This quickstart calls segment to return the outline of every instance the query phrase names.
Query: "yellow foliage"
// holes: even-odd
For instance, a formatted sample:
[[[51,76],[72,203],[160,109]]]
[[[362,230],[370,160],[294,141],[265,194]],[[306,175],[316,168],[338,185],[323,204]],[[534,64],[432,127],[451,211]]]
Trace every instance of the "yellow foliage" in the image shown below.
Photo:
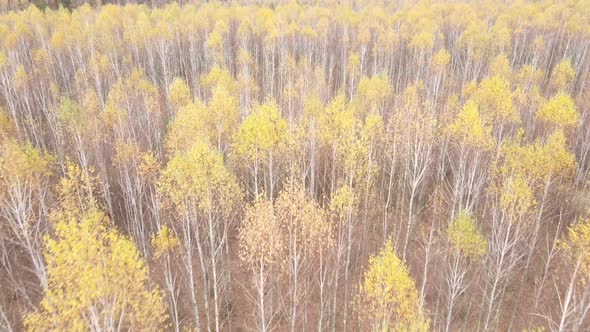
[[[348,58],[347,65],[347,70],[354,74],[358,71],[360,62],[358,55],[354,53],[351,53]]]
[[[288,135],[287,124],[280,114],[276,102],[269,101],[265,103],[255,106],[253,111],[243,120],[237,132],[234,136],[233,144],[234,150],[238,157],[242,157],[249,161],[260,160],[266,160],[270,154],[280,154],[286,145],[288,140]]]
[[[218,208],[224,213],[229,213],[241,197],[241,193],[234,176],[226,170],[221,153],[210,148],[207,143],[202,140],[196,140],[188,151],[177,152],[171,158],[162,174],[160,181],[160,190],[169,198],[180,213],[195,206],[202,211],[210,211]]]
[[[172,106],[174,110],[178,110],[187,105],[191,100],[191,94],[190,90],[188,86],[183,79],[176,77],[170,85],[168,89],[168,97]]]
[[[392,94],[392,89],[388,77],[385,72],[381,74],[372,76],[371,78],[363,77],[359,83],[357,93],[368,106],[370,111],[379,111],[380,109],[379,104],[385,100]]]
[[[481,231],[477,227],[473,215],[466,211],[460,211],[449,223],[447,229],[447,234],[453,248],[458,251],[463,255],[470,258],[477,259],[481,258],[487,252],[487,241]]]
[[[572,176],[575,169],[575,156],[567,150],[564,132],[560,130],[557,130],[546,139],[544,145],[540,141],[536,141],[530,144],[521,145],[517,140],[509,142],[503,146],[502,151],[504,166],[503,164],[505,174],[516,174],[524,176],[530,180],[532,185],[536,187],[543,186],[548,176],[556,177],[567,178]]]
[[[347,107],[346,98],[343,94],[339,94],[330,101],[325,110],[319,117],[318,120],[320,127],[320,138],[323,143],[327,145],[346,145],[346,142],[353,139],[357,131],[360,124],[354,115],[352,108]]]
[[[0,194],[3,184],[7,186],[11,183],[14,184],[34,186],[41,184],[46,178],[52,174],[53,158],[51,155],[45,155],[39,150],[29,143],[19,144],[14,140],[10,139],[0,144]]]
[[[474,80],[473,80],[469,82],[465,83],[462,89],[462,94],[466,97],[472,97],[475,93],[477,90],[477,82]]]
[[[152,152],[145,152],[141,154],[141,160],[139,166],[139,174],[144,178],[153,183],[153,179],[154,181],[160,173],[161,167],[157,159]]]
[[[408,269],[404,263],[397,257],[393,250],[392,244],[389,240],[378,254],[370,257],[368,266],[363,275],[363,279],[360,286],[359,303],[359,309],[361,313],[361,317],[371,322],[373,331],[403,331],[423,320],[419,315],[419,307],[418,293],[414,280],[410,277]],[[428,323],[420,324],[427,330]]]
[[[571,61],[568,57],[559,62],[553,69],[550,82],[551,86],[558,90],[562,90],[566,88],[572,81],[575,75],[575,72],[571,65]]]
[[[134,116],[147,118],[151,121],[157,121],[162,112],[159,103],[159,94],[158,90],[148,79],[142,69],[135,68],[127,78],[118,80],[112,87],[109,93],[105,107],[105,111],[103,115],[107,123],[112,125],[128,123]],[[129,102],[133,99],[133,103]]]
[[[512,74],[512,70],[508,59],[505,53],[501,53],[496,56],[493,60],[490,65],[490,73],[492,76],[496,76],[501,78],[505,80],[510,80]]]
[[[253,61],[251,53],[246,49],[242,48],[239,52],[238,55],[237,63],[241,65],[250,65]]]
[[[332,196],[330,203],[330,209],[332,213],[336,215],[336,217],[340,222],[344,219],[346,215],[352,213],[355,207],[358,202],[358,199],[350,187],[346,185],[342,185],[335,190]]]
[[[433,55],[433,59],[432,60],[431,65],[435,70],[440,71],[444,71],[446,67],[449,63],[451,58],[450,54],[445,48],[441,48]]]
[[[160,257],[165,253],[180,245],[180,241],[176,235],[172,233],[172,231],[164,224],[159,231],[152,236],[151,243],[154,249],[154,255],[156,259]]]
[[[457,115],[455,121],[446,128],[449,133],[454,139],[480,149],[485,150],[492,148],[494,145],[494,141],[491,135],[491,127],[486,124],[480,115],[478,104],[471,99],[469,99],[465,104],[462,109]]]
[[[483,22],[479,20],[475,20],[469,23],[469,24],[462,33],[460,37],[460,42],[462,46],[472,49],[472,56],[476,59],[480,59],[483,57],[488,55],[493,52],[493,43],[491,43],[492,37],[487,28]]]
[[[13,81],[14,89],[18,91],[24,88],[27,83],[29,79],[29,76],[26,71],[23,65],[19,64],[15,69],[13,77]]]
[[[556,179],[563,181],[571,179],[575,170],[575,156],[567,150],[563,131],[557,130],[548,137],[544,143],[537,141],[527,144],[521,144],[521,133],[512,140],[503,145],[501,149],[501,163],[497,171],[499,176],[500,204],[505,209],[514,217],[523,216],[536,206],[538,198],[548,181]]]
[[[537,113],[537,117],[542,121],[561,128],[569,128],[576,127],[579,122],[579,116],[573,101],[567,93],[563,92],[559,92],[542,105]]]
[[[237,128],[239,120],[239,114],[238,101],[234,93],[232,93],[231,87],[228,87],[221,82],[213,88],[211,98],[208,102],[204,119],[208,130],[210,141],[219,146],[223,142],[227,142]]]
[[[196,140],[205,136],[203,119],[206,112],[204,104],[198,101],[195,103],[189,103],[180,109],[173,120],[172,119],[168,126],[168,132],[164,142],[169,153],[186,150],[189,149]]]
[[[507,80],[496,75],[497,76],[487,77],[481,81],[474,96],[484,117],[488,118],[494,124],[502,122],[514,122],[518,120],[518,114],[512,103],[512,97],[509,83]]]
[[[580,264],[579,268],[582,273],[579,281],[584,284],[590,279],[590,218],[581,219],[576,223],[568,227],[567,237],[562,241],[560,241],[561,247],[571,259],[571,263],[574,267],[579,264]]]
[[[232,77],[231,73],[227,70],[221,68],[218,64],[214,64],[210,71],[206,74],[200,76],[200,83],[204,88],[208,89],[212,89],[214,86],[219,84],[226,87],[229,91],[233,92],[235,88],[235,84]]]
[[[507,178],[503,182],[503,187],[500,196],[500,204],[509,214],[513,218],[510,220],[515,220],[529,212],[536,204],[536,202],[529,184],[526,178],[519,174],[517,174]]]
[[[433,47],[435,35],[432,32],[423,30],[415,34],[412,38],[410,44],[412,46],[421,49],[430,49]]]
[[[134,330],[163,330],[167,318],[161,292],[157,287],[149,287],[147,269],[133,243],[111,228],[108,218],[102,212],[93,212],[80,219],[68,218],[57,220],[54,224],[55,237],[46,237],[45,258],[47,262],[48,285],[38,310],[28,314],[23,321],[29,331],[68,331],[125,329]]]
[[[347,104],[345,95],[339,94],[331,100],[323,112],[318,116],[320,140],[324,148],[329,149],[335,158],[336,166],[349,176],[358,179],[365,178],[371,173],[376,171],[377,166],[374,162],[369,164],[370,145],[378,142],[382,139],[378,136],[383,128],[383,124],[379,114],[376,112],[372,112],[366,118],[364,127],[355,111],[354,104]]]
[[[521,67],[517,73],[515,78],[519,85],[526,86],[531,85],[538,86],[542,79],[544,75],[543,71],[541,69],[535,68],[531,64],[526,64]]]
[[[215,26],[214,28],[207,37],[206,46],[212,50],[216,58],[219,62],[222,58],[223,46],[224,36],[228,31],[229,29],[226,23],[222,20],[215,21]]]
[[[58,117],[68,128],[74,132],[84,124],[86,120],[82,115],[79,108],[78,104],[70,99],[66,97],[62,97],[60,102],[60,106],[58,112]]]
[[[365,118],[364,124],[361,130],[361,135],[363,139],[367,142],[376,142],[374,143],[380,142],[384,139],[385,135],[385,129],[382,116],[379,114],[374,112],[370,114]]]
[[[99,179],[95,176],[92,168],[89,168],[88,172],[83,172],[78,164],[71,162],[67,162],[65,176],[61,178],[57,188],[59,207],[53,211],[54,219],[65,218],[60,216],[65,215],[72,217],[79,216],[99,209],[100,207],[95,195],[98,185]]]

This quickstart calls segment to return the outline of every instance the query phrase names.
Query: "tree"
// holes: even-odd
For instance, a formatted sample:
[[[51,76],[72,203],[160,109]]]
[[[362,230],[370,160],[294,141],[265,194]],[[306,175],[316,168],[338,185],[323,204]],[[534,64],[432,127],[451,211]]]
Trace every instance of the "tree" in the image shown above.
[[[453,171],[453,176],[451,185],[452,189],[452,206],[454,212],[457,209],[470,209],[475,205],[484,188],[490,151],[497,145],[492,136],[492,126],[481,114],[477,102],[469,98],[455,117],[454,121],[446,127],[446,132],[450,135],[451,143],[449,154],[449,162]]]
[[[212,90],[211,97],[207,105],[207,111],[204,115],[204,121],[207,128],[206,130],[212,145],[216,145],[218,150],[222,152],[227,150],[231,137],[237,129],[239,120],[239,114],[238,101],[234,94],[234,90],[232,86],[226,86],[227,82],[220,81]]]
[[[524,276],[529,270],[542,222],[542,218],[548,201],[550,190],[558,183],[566,182],[572,178],[575,167],[575,156],[567,150],[563,131],[557,130],[548,137],[544,143],[538,140],[528,144],[523,143],[522,132],[502,146],[500,163],[492,169],[493,176],[491,191],[498,194],[492,204],[492,223],[490,239],[490,257],[493,268],[489,270],[490,282],[488,308],[484,324],[486,329],[491,320],[496,301],[502,302],[505,290],[521,259],[525,259],[524,272],[521,276],[517,294],[517,302],[522,294]]]
[[[330,205],[330,210],[332,217],[336,224],[337,234],[336,232],[335,261],[336,272],[334,275],[334,286],[332,302],[332,315],[331,319],[332,329],[336,329],[336,315],[342,310],[343,326],[347,323],[349,292],[349,280],[353,240],[352,238],[354,226],[354,220],[358,206],[358,197],[349,185],[343,184],[336,189],[332,194]],[[341,275],[337,272],[341,269],[344,269],[344,308],[341,310],[337,307],[338,293]]]
[[[476,229],[475,220],[471,214],[466,211],[460,211],[449,223],[447,229],[447,235],[451,243],[451,247],[465,257],[477,259],[484,255],[487,249],[487,242],[480,230]]]
[[[417,86],[411,86],[406,89],[403,94],[400,108],[401,112],[399,116],[402,119],[398,125],[402,126],[400,138],[400,156],[402,160],[402,165],[403,187],[410,190],[404,190],[408,195],[402,199],[407,199],[407,220],[405,230],[405,237],[403,243],[402,258],[405,259],[408,252],[413,234],[414,226],[416,222],[416,216],[417,204],[416,200],[427,181],[427,171],[434,158],[434,145],[437,139],[437,120],[428,108],[428,103],[423,101],[421,97],[422,93],[420,84]]]
[[[568,287],[566,293],[560,297],[561,316],[559,322],[556,326],[559,331],[574,330],[582,328],[588,312],[590,309],[590,297],[588,291],[590,276],[590,256],[587,249],[590,245],[590,219],[580,219],[578,222],[568,228],[566,238],[560,244],[567,260],[567,264],[572,271]]]
[[[289,326],[291,331],[295,331],[299,319],[297,310],[300,303],[312,302],[310,298],[314,288],[312,271],[317,271],[322,278],[325,268],[324,256],[332,245],[332,230],[331,225],[328,221],[326,212],[317,205],[312,199],[308,198],[302,187],[298,183],[287,182],[277,198],[275,205],[276,216],[279,221],[284,244],[286,248],[286,272],[289,277],[289,288],[288,293],[290,300],[289,314],[290,318]],[[321,293],[319,312],[323,314],[323,305],[325,300],[323,296],[323,289],[319,289]],[[319,268],[315,263],[319,255]],[[307,312],[303,312],[305,319],[307,321]],[[318,319],[321,328],[321,315]]]
[[[259,183],[262,179],[265,190],[269,195],[269,199],[273,198],[275,185],[278,179],[279,170],[281,165],[281,158],[285,152],[288,139],[288,134],[286,121],[282,117],[279,112],[277,104],[273,101],[267,101],[266,103],[254,106],[252,113],[247,116],[242,122],[237,132],[233,138],[233,156],[237,163],[244,162],[252,177],[252,184],[254,188],[249,190],[254,196],[258,196],[261,192],[259,189]],[[261,168],[265,170],[261,180],[260,176]]]
[[[181,107],[174,118],[168,123],[168,131],[165,140],[166,151],[171,155],[177,152],[185,151],[191,148],[195,141],[207,137],[203,129],[204,125],[203,115],[205,114],[205,105],[199,101],[191,102]]]
[[[214,324],[216,332],[221,328],[221,316],[222,290],[226,290],[230,282],[229,275],[229,267],[223,264],[222,256],[228,252],[228,233],[241,201],[241,191],[234,176],[226,170],[220,153],[211,149],[205,141],[197,139],[189,150],[176,152],[168,163],[160,178],[160,191],[175,210],[179,220],[174,226],[182,236],[184,264],[189,276],[188,281],[194,313],[194,325],[200,327],[199,309],[196,298],[197,292],[194,283],[193,254],[197,251],[203,289],[213,288]],[[203,300],[208,326],[211,326],[209,307],[209,292],[203,292]],[[208,277],[209,271],[213,276]]]
[[[464,105],[461,111],[457,114],[454,122],[447,127],[447,130],[453,139],[458,141],[459,144],[466,144],[482,150],[490,149],[494,144],[491,134],[491,128],[480,115],[478,104],[470,98]]]
[[[116,181],[122,193],[123,199],[122,214],[127,230],[144,256],[149,256],[149,243],[150,235],[156,228],[156,223],[159,218],[157,205],[153,204],[158,175],[160,166],[152,153],[148,152],[142,152],[136,142],[132,141],[127,142],[117,141],[114,148],[113,164],[116,166]]]
[[[392,244],[389,240],[377,255],[370,256],[369,265],[365,271],[360,285],[358,302],[360,319],[369,323],[372,331],[386,331],[390,330],[397,331],[412,330],[427,331],[429,325],[428,321],[419,316],[418,295],[414,280],[410,277],[407,267],[394,253]]]
[[[156,287],[150,287],[146,267],[133,243],[111,228],[109,219],[102,212],[92,212],[80,219],[69,217],[54,221],[53,228],[55,235],[46,237],[44,254],[47,262],[48,283],[40,308],[25,317],[25,325],[30,331],[104,329],[110,330],[121,329],[160,329],[165,327],[166,316],[160,290]]]
[[[280,225],[275,213],[273,205],[269,200],[259,196],[251,206],[246,209],[244,219],[240,227],[239,236],[240,257],[243,262],[246,263],[252,274],[252,282],[254,283],[256,292],[256,306],[257,328],[260,331],[267,331],[272,329],[272,318],[274,315],[271,307],[266,300],[271,293],[272,287],[268,284],[272,281],[273,272],[280,268],[281,260],[281,253],[283,252],[285,244],[281,235]]]
[[[468,211],[460,211],[449,223],[446,230],[446,234],[452,250],[451,259],[446,268],[446,281],[448,285],[448,298],[445,331],[449,331],[453,318],[453,307],[458,297],[463,294],[468,286],[468,282],[465,281],[468,270],[471,263],[480,260],[487,250],[487,241],[481,232],[476,226],[474,217]]]
[[[8,280],[26,297],[30,296],[32,290],[37,290],[36,283],[42,287],[47,287],[47,280],[44,261],[41,253],[42,245],[42,238],[46,228],[46,220],[48,212],[46,197],[50,191],[50,180],[53,173],[53,156],[36,148],[30,143],[21,144],[10,138],[0,144],[0,216],[3,221],[0,226],[2,230],[0,237],[0,244],[12,250],[24,251],[24,258],[16,255],[5,263],[9,272]],[[16,271],[22,272],[27,270],[32,271],[37,281],[31,285],[26,286],[22,284],[28,279],[18,275]],[[26,267],[23,271],[17,267]]]
[[[558,91],[566,91],[576,74],[572,66],[571,59],[565,58],[558,62],[554,67],[551,73],[550,83],[549,84],[550,88],[554,89]]]
[[[154,250],[154,259],[163,261],[163,271],[165,288],[168,294],[168,310],[173,323],[175,332],[179,332],[181,323],[179,315],[179,289],[176,281],[177,277],[176,272],[173,272],[173,258],[175,249],[180,246],[180,239],[174,234],[172,230],[165,225],[163,225],[158,232],[152,235],[151,243]]]
[[[474,95],[475,101],[477,101],[481,113],[488,122],[494,126],[493,132],[496,140],[501,141],[506,134],[504,130],[506,126],[519,120],[518,113],[514,106],[512,99],[512,94],[509,81],[496,75],[484,79],[480,82]]]

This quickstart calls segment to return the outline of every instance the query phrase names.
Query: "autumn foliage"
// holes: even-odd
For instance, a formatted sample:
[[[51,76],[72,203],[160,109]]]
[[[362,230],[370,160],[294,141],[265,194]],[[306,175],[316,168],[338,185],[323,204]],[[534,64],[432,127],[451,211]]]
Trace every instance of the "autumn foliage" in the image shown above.
[[[542,1],[191,1],[0,1],[0,330],[211,331],[258,330],[263,331],[585,331],[590,329],[590,3],[586,0]]]

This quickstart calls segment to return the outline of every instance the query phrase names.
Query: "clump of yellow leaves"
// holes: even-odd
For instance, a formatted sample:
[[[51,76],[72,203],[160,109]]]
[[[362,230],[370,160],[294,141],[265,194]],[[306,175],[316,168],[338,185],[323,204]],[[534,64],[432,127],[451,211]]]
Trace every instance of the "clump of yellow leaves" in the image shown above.
[[[152,236],[151,243],[154,249],[154,255],[156,259],[160,257],[165,253],[169,251],[178,246],[179,246],[180,242],[177,236],[176,236],[165,224],[159,231]]]
[[[13,140],[8,140],[0,145],[0,182],[12,183],[19,182],[33,186],[38,184],[51,174],[52,157],[43,154],[30,143],[20,144]]]
[[[493,123],[507,123],[517,121],[519,117],[515,107],[513,105],[509,81],[497,75],[494,76],[483,79],[480,83],[475,93],[474,97],[478,104],[483,115]]]
[[[392,88],[389,82],[388,77],[386,73],[382,73],[378,75],[374,75],[370,78],[364,77],[360,80],[359,85],[357,89],[357,94],[361,97],[368,107],[369,111],[379,111],[381,105],[392,93]]]
[[[201,86],[207,89],[211,89],[215,86],[219,84],[226,87],[231,91],[235,88],[233,79],[231,73],[227,70],[222,69],[218,64],[215,64],[208,73],[201,76],[200,79]]]
[[[65,176],[61,178],[57,188],[59,207],[52,212],[52,218],[55,219],[67,218],[65,216],[72,218],[91,211],[95,211],[101,208],[96,197],[96,188],[98,188],[99,179],[94,174],[94,170],[90,166],[87,172],[83,171],[78,164],[71,162],[67,162]]]
[[[207,111],[204,117],[206,128],[210,141],[220,147],[223,142],[228,142],[231,136],[237,128],[239,121],[239,112],[238,101],[233,91],[233,87],[221,82],[213,87],[211,97],[207,105]]]
[[[572,67],[570,59],[566,58],[559,62],[553,69],[550,81],[550,86],[558,90],[562,90],[566,88],[570,84],[573,79],[575,75],[575,71]]]
[[[514,218],[519,216],[523,216],[528,212],[537,204],[530,186],[526,178],[521,174],[516,174],[506,178],[502,184],[500,199],[500,205]]]
[[[444,48],[440,48],[433,56],[432,60],[431,65],[435,70],[440,71],[442,72],[451,60],[451,56],[449,52]]]
[[[496,56],[490,64],[490,73],[493,75],[505,80],[510,80],[512,74],[512,70],[508,59],[505,53],[501,53]]]
[[[453,139],[473,147],[486,150],[491,148],[495,145],[491,133],[492,128],[486,124],[480,114],[478,104],[470,98],[465,104],[462,109],[457,115],[455,121],[447,127],[447,130]]]
[[[158,330],[163,328],[166,320],[165,308],[160,290],[148,286],[147,269],[133,243],[110,227],[110,222],[104,214],[97,211],[86,215],[80,219],[68,218],[57,220],[54,225],[55,236],[46,238],[45,258],[47,262],[48,288],[38,310],[27,315],[24,321],[27,328],[32,331],[48,331],[114,330],[118,329],[133,330]]]
[[[175,78],[168,88],[168,98],[175,111],[186,105],[191,101],[191,93],[189,88],[187,84],[180,78]]]
[[[181,213],[193,204],[203,211],[208,211],[213,208],[219,207],[231,210],[231,204],[235,203],[240,196],[240,190],[234,177],[224,166],[221,153],[210,148],[207,143],[202,140],[197,140],[188,151],[175,153],[163,172],[160,181],[160,189],[166,196],[170,198],[174,205]]]
[[[420,331],[428,329],[428,322],[423,321],[419,314],[419,307],[418,293],[414,280],[410,277],[408,269],[404,263],[394,253],[392,244],[389,240],[380,252],[369,259],[369,265],[363,276],[362,282],[360,286],[359,303],[362,315],[370,320],[373,330],[388,331],[403,331],[413,327]]]
[[[194,103],[190,102],[184,106],[180,108],[174,119],[168,124],[168,132],[165,143],[167,151],[171,153],[178,151],[183,151],[189,149],[198,137],[205,137],[205,134],[202,128],[204,126],[202,118],[205,113],[205,105],[198,101]]]
[[[581,219],[575,224],[568,227],[567,238],[563,241],[561,241],[561,247],[570,257],[574,266],[574,267],[579,265],[578,269],[582,272],[580,282],[585,283],[590,276],[590,251],[587,249],[590,248],[590,218]]]
[[[527,177],[535,189],[544,184],[548,176],[557,177],[568,177],[572,175],[575,170],[575,156],[567,150],[565,136],[562,130],[557,130],[548,137],[543,144],[538,140],[529,144],[521,144],[518,135],[516,139],[504,145],[502,150],[505,172],[513,174],[517,174]]]
[[[563,92],[559,92],[545,103],[541,107],[537,113],[537,117],[542,121],[550,124],[559,128],[571,128],[577,126],[579,122],[579,116],[573,101],[567,93]]]
[[[330,203],[330,210],[334,216],[339,222],[343,222],[348,215],[352,214],[355,208],[358,203],[358,199],[352,189],[347,185],[340,185],[335,191],[332,196]]]
[[[477,228],[474,217],[468,212],[463,210],[458,213],[449,223],[447,229],[447,235],[451,243],[452,247],[466,257],[476,259],[478,259],[486,253],[487,247],[487,241],[481,231]]]
[[[562,130],[557,130],[548,137],[544,143],[538,140],[528,144],[522,144],[522,132],[518,133],[515,138],[501,147],[501,164],[497,170],[501,179],[500,194],[500,202],[502,207],[514,216],[522,216],[537,204],[536,199],[543,188],[554,179],[566,180],[570,178],[575,170],[575,156],[567,150],[565,136]]]
[[[278,153],[287,145],[288,134],[287,123],[282,117],[279,111],[278,106],[273,100],[268,102],[255,106],[253,112],[243,120],[234,138],[234,147],[237,155],[249,161],[257,160],[264,160],[274,153]]]

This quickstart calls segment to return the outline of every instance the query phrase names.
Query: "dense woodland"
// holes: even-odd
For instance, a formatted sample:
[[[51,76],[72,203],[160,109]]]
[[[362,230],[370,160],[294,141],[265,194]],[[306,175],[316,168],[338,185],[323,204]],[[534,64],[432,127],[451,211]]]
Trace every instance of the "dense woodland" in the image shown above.
[[[249,3],[85,4],[70,1],[42,6],[3,0],[0,13],[0,331],[158,331],[252,331],[589,331],[590,325],[590,1],[402,1],[350,1]]]

